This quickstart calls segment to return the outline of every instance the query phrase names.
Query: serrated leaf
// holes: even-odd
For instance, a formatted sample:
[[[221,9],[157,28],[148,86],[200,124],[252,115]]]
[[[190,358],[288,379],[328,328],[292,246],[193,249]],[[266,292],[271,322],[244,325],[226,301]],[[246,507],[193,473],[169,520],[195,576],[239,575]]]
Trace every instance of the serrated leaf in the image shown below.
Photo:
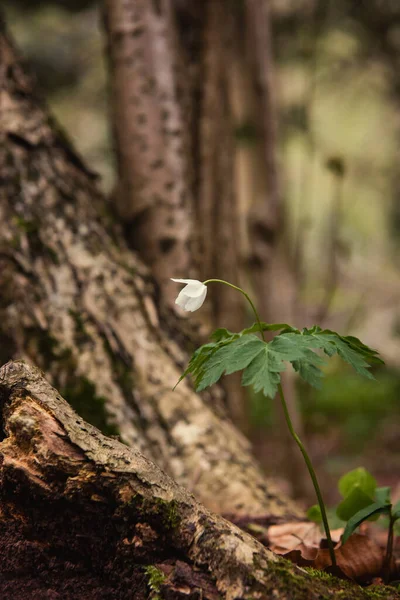
[[[264,344],[264,346],[258,354],[253,359],[244,371],[242,379],[242,386],[252,385],[256,393],[262,391],[265,396],[273,398],[277,391],[280,380],[280,372],[285,371],[285,366],[279,354],[275,353],[271,348],[271,344]]]
[[[373,503],[359,511],[351,517],[347,524],[344,532],[342,536],[342,544],[344,545],[350,536],[357,528],[361,523],[373,516],[374,516],[386,513],[390,513],[390,505],[377,503]]]
[[[335,352],[344,360],[354,368],[359,374],[371,379],[375,379],[373,375],[368,371],[369,365],[367,361],[376,364],[383,364],[383,362],[377,355],[377,351],[370,348],[353,336],[341,336],[335,332],[330,330],[323,330],[317,326],[312,327],[314,328],[302,330],[302,335],[310,337],[314,339],[317,347],[322,348],[330,357]]]
[[[225,328],[218,328],[210,335],[210,339],[211,339],[215,342],[219,342],[223,340],[225,341],[228,340],[232,340],[238,338],[240,334],[235,333],[230,331]]]
[[[338,483],[338,490],[345,499],[352,491],[356,487],[360,489],[372,499],[374,497],[377,486],[377,483],[374,477],[363,467],[359,467],[347,473],[341,477]]]
[[[351,491],[337,507],[336,509],[336,513],[339,518],[344,521],[347,521],[353,517],[357,513],[368,506],[373,503],[373,499],[361,489],[358,487],[354,487]]]
[[[293,361],[292,364],[296,372],[298,372],[302,379],[317,389],[320,389],[322,386],[322,380],[324,373],[314,365],[312,363],[302,360],[300,361]]]
[[[326,362],[312,350],[313,347],[318,348],[317,340],[298,333],[290,332],[276,335],[270,344],[272,349],[280,354],[288,361],[308,359],[315,364],[323,365]]]
[[[193,376],[195,385],[196,386],[198,381],[200,381],[204,374],[204,366],[208,359],[219,349],[223,347],[231,341],[230,339],[222,339],[220,342],[205,344],[198,348],[193,354],[186,369],[176,384],[173,389],[181,382],[183,378],[190,374]]]
[[[236,339],[224,347],[219,349],[206,361],[202,367],[202,375],[196,384],[196,390],[201,391],[217,382],[224,373],[229,374],[244,369],[261,350],[266,344],[256,336],[249,334]]]
[[[285,323],[270,324],[264,323],[266,322],[261,322],[260,324],[263,331],[278,331],[282,330],[287,331],[298,331],[298,330]],[[245,329],[240,333],[243,334],[256,333],[260,331],[260,327],[258,323],[254,323],[251,327]]]

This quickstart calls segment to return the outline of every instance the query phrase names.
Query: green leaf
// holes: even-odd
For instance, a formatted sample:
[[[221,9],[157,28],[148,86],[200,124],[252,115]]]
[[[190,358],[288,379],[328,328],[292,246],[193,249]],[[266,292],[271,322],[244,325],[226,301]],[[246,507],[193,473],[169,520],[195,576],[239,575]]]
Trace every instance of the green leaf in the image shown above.
[[[309,520],[319,524],[320,523],[322,522],[322,517],[321,510],[318,504],[311,506],[307,511],[306,515]]]
[[[218,328],[212,333],[210,337],[214,342],[218,342],[222,341],[231,340],[238,338],[240,334],[235,333],[230,331],[225,328]]]
[[[298,331],[298,330],[289,325],[284,323],[272,324],[268,324],[262,321],[260,324],[263,331],[278,331],[282,330],[287,331]],[[252,326],[246,329],[242,330],[241,335],[246,334],[252,333],[256,333],[260,331],[259,323],[254,323]]]
[[[386,486],[382,487],[376,488],[375,493],[375,498],[376,502],[383,504],[390,504],[391,502],[390,498],[391,494],[391,488]]]
[[[201,377],[196,380],[196,390],[201,391],[217,382],[224,373],[229,374],[244,369],[263,348],[266,344],[256,336],[249,334],[236,339],[218,350],[210,356],[202,366]]]
[[[347,521],[350,519],[361,510],[373,503],[373,499],[367,494],[363,490],[356,486],[351,491],[337,507],[336,512],[337,516],[342,520]]]
[[[374,516],[386,513],[390,513],[390,505],[377,503],[372,503],[355,514],[350,518],[347,524],[344,532],[342,536],[342,544],[344,545],[350,536],[357,528],[361,523],[373,516]]]
[[[232,341],[228,338],[215,343],[211,343],[205,344],[197,349],[193,354],[186,369],[173,388],[174,390],[186,375],[192,374],[194,381],[196,387],[204,375],[204,366],[208,359],[219,349]]]
[[[375,478],[363,467],[359,467],[349,472],[341,477],[338,484],[339,491],[345,499],[352,491],[356,487],[360,489],[372,499],[374,497],[377,485]]]
[[[322,380],[324,373],[314,365],[310,362],[306,361],[293,361],[292,364],[295,371],[299,373],[303,380],[310,384],[312,386],[318,389],[322,388]]]
[[[377,355],[377,351],[370,348],[353,336],[341,336],[335,332],[330,330],[322,330],[318,325],[310,329],[303,329],[302,335],[312,338],[315,342],[315,346],[324,350],[324,352],[330,356],[336,352],[339,356],[349,364],[360,374],[370,379],[374,379],[373,375],[368,371],[369,363],[374,364],[383,364],[383,362]]]
[[[393,508],[392,517],[396,520],[400,519],[400,502],[398,502]]]
[[[264,344],[264,346],[254,359],[249,364],[243,374],[242,381],[243,386],[252,385],[256,393],[262,391],[265,396],[273,398],[278,390],[278,385],[280,381],[280,372],[285,371],[285,366],[280,356],[271,350],[271,344]]]

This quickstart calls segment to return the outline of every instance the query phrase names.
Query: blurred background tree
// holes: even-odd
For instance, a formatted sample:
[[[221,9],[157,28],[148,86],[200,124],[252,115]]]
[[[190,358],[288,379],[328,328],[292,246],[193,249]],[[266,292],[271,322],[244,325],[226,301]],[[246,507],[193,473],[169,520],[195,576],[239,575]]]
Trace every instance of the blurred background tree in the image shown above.
[[[207,21],[209,52],[202,53],[201,72],[190,72],[193,88],[185,92],[204,109],[202,124],[192,129],[199,159],[181,167],[186,174],[190,169],[191,237],[199,224],[199,239],[193,239],[194,261],[190,271],[199,275],[228,277],[227,268],[242,283],[253,286],[266,321],[292,320],[300,327],[314,322],[359,336],[382,353],[388,367],[377,374],[377,384],[358,382],[341,363],[331,363],[322,394],[317,397],[295,382],[299,403],[298,426],[305,428],[313,454],[326,474],[326,485],[349,467],[363,464],[376,473],[382,484],[394,485],[398,476],[396,456],[400,448],[399,387],[400,278],[398,261],[400,222],[398,192],[400,71],[400,7],[397,0],[270,0],[269,15],[256,13],[264,3],[238,0],[210,3],[209,10],[191,10],[191,2],[176,0],[177,26],[181,44],[193,60],[198,51],[196,33],[199,22]],[[51,108],[91,168],[101,175],[101,186],[115,205],[115,169],[113,148],[119,137],[111,135],[105,44],[98,1],[14,0],[5,3],[9,26],[26,58],[32,65]],[[291,462],[284,459],[281,441],[275,432],[276,412],[260,398],[235,398],[230,407],[234,417],[253,439],[258,454],[268,469],[288,472]],[[213,322],[229,327],[252,318],[235,309],[233,319],[225,310],[236,298],[216,299],[203,327],[205,332]],[[228,216],[233,217],[225,244],[233,240],[234,261],[217,262],[223,253],[220,242]],[[211,88],[201,86],[204,73],[215,82]],[[208,271],[203,274],[198,256],[199,249]],[[225,149],[234,146],[234,164],[225,159],[233,154]],[[263,84],[274,97],[268,100]],[[274,71],[268,49],[272,48]],[[231,208],[237,207],[237,221]],[[297,410],[294,396],[291,410]],[[227,388],[229,398],[235,393]]]

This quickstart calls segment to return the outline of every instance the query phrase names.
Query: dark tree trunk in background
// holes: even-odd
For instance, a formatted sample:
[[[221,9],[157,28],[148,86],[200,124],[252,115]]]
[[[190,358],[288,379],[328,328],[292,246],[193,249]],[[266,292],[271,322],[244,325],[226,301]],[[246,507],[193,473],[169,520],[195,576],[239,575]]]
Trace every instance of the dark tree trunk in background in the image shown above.
[[[49,385],[39,370],[19,361],[0,368],[0,418],[2,425],[0,476],[1,519],[0,524],[0,595],[3,600],[23,600],[61,597],[65,600],[132,598],[139,600],[147,598],[226,600],[259,598],[310,600],[349,597],[349,584],[330,578],[320,579],[280,559],[253,538],[221,517],[209,512],[154,464],[137,451],[105,436],[78,416],[56,390]],[[366,598],[361,588],[355,585],[350,598]],[[381,598],[396,598],[391,590],[390,595],[380,594]]]
[[[190,137],[190,91],[189,76],[179,43],[176,17],[171,0],[162,0],[158,2],[113,0],[105,0],[104,10],[112,94],[113,123],[117,156],[119,181],[114,197],[121,218],[125,223],[129,239],[150,267],[164,295],[172,307],[176,292],[176,285],[170,281],[170,277],[193,277],[195,252],[194,239],[192,172],[193,168],[191,153],[193,141]]]
[[[289,255],[289,245],[285,237],[285,209],[280,171],[278,161],[278,115],[276,107],[276,87],[273,64],[270,13],[270,0],[246,0],[246,16],[248,28],[247,39],[247,52],[253,75],[257,120],[260,124],[261,140],[260,150],[262,154],[265,171],[265,192],[257,197],[251,208],[249,217],[250,251],[250,263],[260,310],[264,319],[270,322],[284,322],[297,324],[298,310],[298,300],[295,274]],[[283,412],[277,398],[277,407],[282,435],[281,454],[288,456],[285,462],[286,476],[290,479],[295,495],[305,495],[310,490],[308,474],[302,457],[293,443],[286,425]],[[297,403],[294,374],[291,370],[282,374],[282,383],[286,400],[296,432],[303,438],[301,415]]]
[[[105,2],[105,17],[114,121],[115,142],[118,161],[119,182],[114,198],[131,244],[150,266],[164,296],[173,308],[178,286],[170,281],[169,277],[222,278],[238,284],[239,276],[240,246],[234,176],[235,150],[231,112],[231,48],[234,43],[232,6],[229,0],[208,0],[199,4],[166,0],[160,2],[111,0]],[[210,286],[208,303],[191,321],[201,319],[208,334],[210,327],[224,326],[238,331],[244,327],[243,299],[230,288]],[[233,376],[224,385],[230,415],[238,425],[246,422],[244,394],[237,376]]]
[[[172,391],[187,361],[179,343],[182,338],[179,321],[171,313],[168,323],[160,318],[155,300],[153,280],[136,255],[126,249],[118,229],[107,214],[107,205],[80,160],[48,117],[45,107],[37,100],[31,78],[27,76],[3,30],[0,38],[2,67],[0,129],[0,170],[2,177],[0,204],[0,338],[1,362],[17,357],[25,358],[42,368],[51,381],[81,414],[108,433],[117,434],[127,444],[138,448],[179,482],[195,492],[200,501],[216,511],[246,515],[289,514],[297,511],[286,498],[281,497],[252,458],[249,445],[218,407],[220,403],[215,393],[201,396],[194,393],[189,381],[185,381]]]

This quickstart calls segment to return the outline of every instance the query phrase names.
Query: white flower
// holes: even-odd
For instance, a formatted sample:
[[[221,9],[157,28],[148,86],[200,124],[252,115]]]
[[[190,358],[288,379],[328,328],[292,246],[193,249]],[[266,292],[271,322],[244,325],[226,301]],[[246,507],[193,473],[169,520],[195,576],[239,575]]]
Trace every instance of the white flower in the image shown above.
[[[175,279],[171,278],[174,282],[187,284],[180,292],[175,302],[179,306],[186,311],[193,312],[200,308],[204,303],[207,293],[207,286],[198,280],[188,279]]]

